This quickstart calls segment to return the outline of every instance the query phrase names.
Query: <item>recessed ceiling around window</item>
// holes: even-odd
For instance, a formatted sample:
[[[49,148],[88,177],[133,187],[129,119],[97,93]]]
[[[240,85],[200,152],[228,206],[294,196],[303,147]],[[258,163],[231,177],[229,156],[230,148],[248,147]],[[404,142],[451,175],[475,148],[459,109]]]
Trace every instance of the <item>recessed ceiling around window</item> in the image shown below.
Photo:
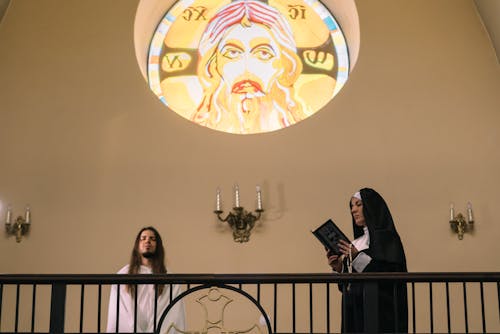
[[[0,23],[1,23],[6,13],[8,7],[10,3],[10,0],[0,0]]]

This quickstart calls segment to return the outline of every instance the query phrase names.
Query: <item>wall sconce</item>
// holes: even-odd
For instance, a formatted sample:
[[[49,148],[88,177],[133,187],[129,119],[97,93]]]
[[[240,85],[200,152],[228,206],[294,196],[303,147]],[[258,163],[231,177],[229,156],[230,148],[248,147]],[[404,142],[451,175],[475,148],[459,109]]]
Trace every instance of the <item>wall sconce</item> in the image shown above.
[[[28,231],[31,224],[31,214],[29,205],[26,208],[25,215],[23,218],[21,215],[16,218],[14,222],[12,222],[12,211],[10,206],[9,206],[6,213],[5,224],[6,231],[8,235],[16,235],[16,242],[20,242],[23,235],[27,234]]]
[[[256,187],[257,203],[257,208],[255,211],[255,215],[251,212],[246,211],[240,204],[239,189],[238,185],[235,185],[234,190],[234,203],[233,210],[224,218],[221,217],[222,212],[221,207],[221,193],[220,188],[217,188],[216,197],[216,210],[214,211],[220,222],[227,222],[231,228],[233,233],[233,238],[235,242],[239,242],[241,243],[249,241],[250,234],[256,222],[260,219],[261,215],[264,210],[262,207],[262,198],[260,185]]]
[[[450,226],[453,231],[458,234],[458,240],[462,240],[465,233],[473,230],[474,220],[472,210],[472,206],[469,201],[467,204],[467,220],[460,212],[455,217],[454,209],[454,205],[452,202],[450,205]]]

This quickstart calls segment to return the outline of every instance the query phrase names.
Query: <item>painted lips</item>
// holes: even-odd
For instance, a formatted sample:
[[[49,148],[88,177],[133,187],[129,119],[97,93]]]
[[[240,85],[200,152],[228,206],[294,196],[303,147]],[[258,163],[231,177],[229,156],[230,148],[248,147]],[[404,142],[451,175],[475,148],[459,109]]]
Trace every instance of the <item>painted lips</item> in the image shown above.
[[[262,90],[261,86],[256,82],[251,80],[244,80],[237,82],[234,86],[233,84],[232,93],[238,94],[251,93],[261,92]]]

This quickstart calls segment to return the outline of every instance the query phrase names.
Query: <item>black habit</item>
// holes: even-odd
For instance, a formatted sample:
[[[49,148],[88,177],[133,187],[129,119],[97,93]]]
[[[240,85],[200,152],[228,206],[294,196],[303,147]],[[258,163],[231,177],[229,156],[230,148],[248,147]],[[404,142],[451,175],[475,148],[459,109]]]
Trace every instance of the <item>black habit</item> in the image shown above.
[[[365,188],[360,190],[365,220],[369,233],[369,248],[361,251],[371,257],[369,264],[364,268],[362,272],[407,272],[405,253],[399,236],[395,228],[391,214],[383,198],[373,189]],[[379,283],[378,288],[379,297],[378,320],[380,333],[407,333],[408,324],[407,290],[405,282],[400,283]],[[364,332],[364,318],[363,299],[363,283],[352,283],[348,286],[339,286],[343,294],[343,300],[342,333],[353,333]],[[354,239],[364,235],[363,228],[356,225],[353,217]],[[347,272],[347,262],[344,261],[344,272]]]

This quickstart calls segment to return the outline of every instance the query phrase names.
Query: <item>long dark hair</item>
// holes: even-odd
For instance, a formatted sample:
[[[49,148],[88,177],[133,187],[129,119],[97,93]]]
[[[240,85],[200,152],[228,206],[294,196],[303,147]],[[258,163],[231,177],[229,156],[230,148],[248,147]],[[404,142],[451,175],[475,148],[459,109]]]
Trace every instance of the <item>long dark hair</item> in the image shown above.
[[[152,226],[148,226],[142,228],[138,233],[136,237],[134,246],[131,255],[129,266],[128,274],[138,274],[140,270],[141,262],[141,255],[138,249],[141,235],[143,231],[148,230],[153,232],[155,236],[156,240],[156,249],[154,255],[151,259],[152,270],[153,274],[163,274],[167,273],[165,262],[165,252],[162,240],[160,235],[156,229]],[[135,293],[135,284],[128,284],[128,290],[131,294]],[[160,285],[158,288],[160,296],[162,293],[165,285]]]

